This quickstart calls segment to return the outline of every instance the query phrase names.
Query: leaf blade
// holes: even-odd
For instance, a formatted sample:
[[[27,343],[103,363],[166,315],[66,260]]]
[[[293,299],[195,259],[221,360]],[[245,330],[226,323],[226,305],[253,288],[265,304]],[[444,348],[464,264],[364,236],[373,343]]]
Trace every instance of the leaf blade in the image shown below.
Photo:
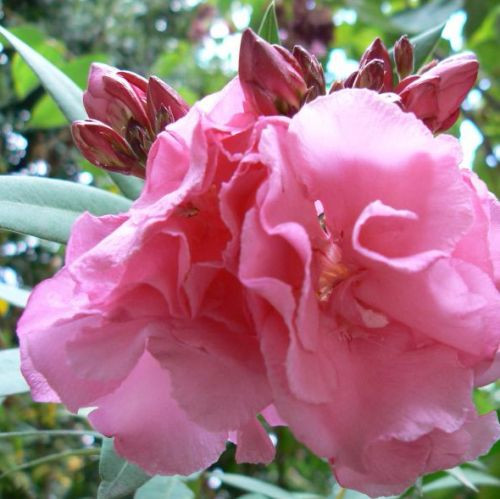
[[[258,35],[270,43],[280,45],[281,43],[279,33],[279,28],[276,13],[275,4],[273,0],[267,8],[262,19],[258,32]]]
[[[192,499],[195,497],[193,492],[178,476],[163,476],[157,475],[140,487],[136,492],[133,499]]]
[[[125,496],[135,491],[152,477],[141,469],[118,456],[115,451],[112,439],[107,438],[103,440],[99,466],[99,473],[101,477],[101,482],[98,489],[97,499],[113,499]]]
[[[20,365],[20,352],[18,348],[0,350],[0,397],[29,392],[29,387],[21,372]]]
[[[131,203],[128,199],[96,188],[66,181],[38,177],[18,176],[0,176],[0,228],[6,229],[21,233],[28,234],[61,243],[67,243],[72,225],[78,216],[85,211],[97,215],[114,214],[127,211]]]
[[[249,477],[240,474],[226,473],[217,471],[210,474],[219,479],[226,484],[249,492],[263,495],[272,499],[293,499],[293,494],[277,486]]]
[[[29,297],[30,291],[12,286],[0,282],[0,298],[6,301],[12,305],[22,308],[26,306]]]
[[[414,45],[414,66],[416,70],[420,68],[425,63],[427,59],[431,57],[438,44],[446,23],[442,23],[414,37],[410,38],[411,43]]]
[[[29,66],[37,75],[49,94],[54,98],[69,121],[72,121],[87,118],[86,113],[83,107],[82,98],[83,92],[74,82],[55,66],[18,38],[0,25],[0,32],[18,52]]]

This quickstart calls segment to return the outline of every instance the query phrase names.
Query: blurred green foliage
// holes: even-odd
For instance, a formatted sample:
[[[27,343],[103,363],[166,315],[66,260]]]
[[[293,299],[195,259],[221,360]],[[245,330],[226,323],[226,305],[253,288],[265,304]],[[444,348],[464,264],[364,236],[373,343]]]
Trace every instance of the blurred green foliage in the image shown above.
[[[248,25],[257,29],[267,6],[266,0],[0,0],[0,22],[71,77],[83,89],[91,61],[105,62],[146,75],[155,73],[173,86],[190,102],[219,89],[234,75],[237,64],[238,33]],[[469,149],[469,161],[495,194],[500,194],[500,96],[498,52],[500,45],[500,6],[497,0],[326,0],[275,1],[284,45],[300,43],[317,54],[326,67],[329,82],[341,68],[336,60],[356,61],[375,36],[381,36],[389,47],[403,33],[414,35],[451,19],[435,52],[440,59],[457,50],[473,50],[481,62],[479,81],[464,105],[463,116],[452,131]],[[35,429],[67,430],[68,434],[41,433],[7,438],[0,434],[0,498],[73,498],[96,497],[99,482],[98,465],[99,438],[81,432],[89,429],[86,418],[70,414],[58,404],[34,404],[28,395],[6,397],[0,404],[0,432],[21,432]],[[0,42],[0,172],[68,179],[113,191],[117,190],[105,174],[82,159],[73,146],[65,118],[42,89],[37,78],[5,41]],[[286,429],[276,429],[277,457],[270,466],[236,465],[232,445],[213,468],[224,472],[253,477],[286,490],[347,499],[358,499],[362,495],[336,487],[327,464],[298,444]],[[32,237],[0,232],[0,281],[28,288],[53,274],[63,263],[64,247]],[[492,499],[500,496],[500,444],[495,445],[489,455],[450,474],[443,472],[425,478],[423,483],[407,492],[406,497],[430,497],[438,499],[479,497]],[[236,478],[224,480],[204,472],[186,483],[196,498],[267,497],[245,487]],[[0,300],[0,348],[16,346],[15,325],[21,310]],[[481,413],[500,409],[500,388],[493,385],[477,391],[474,399]],[[162,482],[153,482],[136,497],[152,497]],[[181,485],[174,494],[153,497],[181,497],[187,490]]]

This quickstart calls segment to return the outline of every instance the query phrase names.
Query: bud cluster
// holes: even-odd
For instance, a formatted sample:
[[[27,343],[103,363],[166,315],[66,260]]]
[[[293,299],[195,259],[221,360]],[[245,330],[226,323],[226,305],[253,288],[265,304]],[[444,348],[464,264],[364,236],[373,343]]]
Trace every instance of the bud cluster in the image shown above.
[[[181,118],[187,113],[189,106],[173,89],[153,75],[147,80],[132,72],[118,70],[104,64],[92,64],[87,88],[82,101],[90,119],[73,123],[72,132],[77,147],[90,162],[105,169],[144,178],[148,152],[157,135],[169,124]],[[342,81],[332,83],[329,94],[347,88],[362,88],[381,93],[405,111],[414,113],[435,134],[451,127],[458,118],[461,103],[476,80],[479,64],[473,54],[463,54],[450,57],[440,62],[433,61],[414,74],[414,47],[405,35],[394,44],[394,70],[388,50],[380,39],[376,38],[362,55],[358,69]],[[270,44],[248,28],[242,35],[239,59],[239,81],[245,97],[245,106],[249,111],[258,115],[283,115],[291,117],[305,104],[326,93],[323,69],[316,57],[300,46],[295,46],[291,52],[281,46]],[[394,83],[394,72],[400,81]]]
[[[330,93],[347,88],[365,88],[378,92],[393,93],[394,100],[403,110],[414,113],[434,133],[442,132],[450,128],[458,118],[461,104],[477,78],[478,62],[472,54],[462,54],[450,57],[440,62],[434,61],[423,67],[418,74],[412,74],[414,70],[414,47],[405,34],[395,44],[393,49],[395,68],[399,81],[395,86],[393,79],[393,69],[388,51],[382,41],[378,38],[368,47],[361,58],[359,68],[344,80],[334,82],[329,91]]]
[[[172,88],[156,77],[152,76],[147,80],[132,72],[118,70],[104,64],[93,64],[89,75],[88,88],[83,97],[84,106],[89,116],[88,120],[75,121],[72,126],[73,139],[86,159],[97,166],[109,170],[144,178],[147,155],[150,148],[157,135],[169,124],[184,116],[189,108],[183,99]]]
[[[247,29],[242,36],[239,60],[239,79],[244,93],[249,103],[257,114],[270,115],[282,114],[288,116],[292,116],[306,103],[325,93],[325,81],[322,67],[316,57],[300,46],[295,46],[292,52],[280,46],[270,44],[254,33],[251,29]]]

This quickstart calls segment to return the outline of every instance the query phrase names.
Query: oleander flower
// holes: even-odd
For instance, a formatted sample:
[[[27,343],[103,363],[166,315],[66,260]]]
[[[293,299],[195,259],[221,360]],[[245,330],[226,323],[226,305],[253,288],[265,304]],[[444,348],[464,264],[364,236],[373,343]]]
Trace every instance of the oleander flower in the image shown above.
[[[495,412],[479,416],[470,398],[474,384],[484,382],[500,342],[499,245],[499,203],[474,174],[461,170],[459,142],[449,136],[434,137],[418,119],[369,90],[342,90],[304,106],[290,121],[271,124],[261,134],[258,163],[268,170],[241,228],[240,280],[256,294],[251,303],[276,407],[297,438],[319,455],[328,459],[340,484],[375,496],[401,493],[422,474],[454,466],[486,452],[500,434]]]
[[[94,75],[88,95],[96,106],[101,97],[110,108],[106,131],[87,122],[76,129],[107,162],[131,166],[129,127],[154,130],[142,155],[147,156],[144,191],[126,214],[100,217],[83,214],[74,225],[63,270],[34,290],[18,328],[24,374],[37,401],[61,401],[72,411],[91,406],[90,423],[105,435],[114,437],[117,452],[151,473],[188,474],[214,463],[229,441],[237,443],[237,461],[268,462],[275,449],[257,417],[260,413],[272,424],[287,424],[301,442],[329,461],[340,484],[374,496],[401,493],[422,474],[454,466],[486,452],[500,434],[496,414],[478,415],[471,399],[472,389],[497,377],[500,336],[500,205],[474,173],[461,170],[458,141],[446,135],[434,137],[424,122],[391,102],[392,92],[377,94],[388,86],[386,52],[380,41],[371,46],[353,83],[368,89],[341,89],[323,98],[323,80],[317,61],[299,50],[290,55],[247,32],[246,39],[254,51],[240,60],[245,79],[235,79],[219,92],[163,121],[161,103],[148,90],[157,80],[143,81],[126,74]],[[251,78],[251,57],[275,61],[275,71],[262,89]],[[262,107],[264,102],[294,104],[286,111]],[[291,67],[301,78],[291,78]]]
[[[115,216],[95,217],[85,212],[75,223],[67,249],[65,266],[55,277],[40,284],[34,291],[18,327],[23,359],[22,368],[37,401],[62,401],[72,412],[84,407],[94,407],[89,417],[93,426],[104,434],[115,437],[115,450],[150,473],[187,474],[205,468],[218,459],[228,440],[238,443],[236,456],[239,461],[262,462],[271,460],[275,449],[256,416],[269,414],[272,397],[252,317],[246,301],[245,290],[236,275],[237,265],[233,227],[245,211],[245,191],[257,181],[240,158],[252,145],[255,116],[244,111],[244,98],[237,79],[220,92],[200,102],[183,118],[167,127],[152,146],[148,157],[146,183],[142,194],[127,213]]]

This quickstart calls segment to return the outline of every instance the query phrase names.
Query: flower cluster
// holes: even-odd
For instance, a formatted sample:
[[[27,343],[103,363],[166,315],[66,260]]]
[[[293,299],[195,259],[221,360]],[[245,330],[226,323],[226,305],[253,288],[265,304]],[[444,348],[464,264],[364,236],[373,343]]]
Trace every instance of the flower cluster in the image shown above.
[[[153,474],[188,474],[214,463],[229,440],[237,444],[237,461],[270,462],[275,449],[257,416],[262,415],[270,425],[288,425],[298,439],[330,463],[339,483],[374,496],[400,493],[424,473],[453,466],[485,453],[500,435],[496,414],[479,415],[471,400],[472,389],[497,377],[495,357],[500,341],[500,205],[474,173],[459,168],[462,153],[455,138],[431,133],[449,127],[478,67],[471,55],[445,60],[421,75],[410,75],[409,44],[402,41],[404,57],[396,60],[403,81],[395,89],[383,46],[375,41],[361,62],[359,73],[327,96],[321,67],[313,56],[298,47],[292,54],[247,32],[243,36],[239,75],[218,93],[204,98],[189,110],[175,93],[151,77],[148,83],[133,75],[94,65],[85,102],[89,115],[105,124],[79,123],[74,127],[76,142],[89,159],[105,157],[99,163],[114,169],[114,153],[126,143],[135,151],[129,130],[143,130],[150,146],[138,148],[147,158],[144,190],[126,214],[95,217],[86,212],[74,225],[63,270],[35,289],[18,327],[24,372],[36,401],[61,401],[72,411],[91,406],[90,423],[99,431],[115,438],[116,451]],[[127,155],[118,157],[124,171],[135,172],[140,166],[127,148]],[[107,133],[85,134],[98,126]]]

